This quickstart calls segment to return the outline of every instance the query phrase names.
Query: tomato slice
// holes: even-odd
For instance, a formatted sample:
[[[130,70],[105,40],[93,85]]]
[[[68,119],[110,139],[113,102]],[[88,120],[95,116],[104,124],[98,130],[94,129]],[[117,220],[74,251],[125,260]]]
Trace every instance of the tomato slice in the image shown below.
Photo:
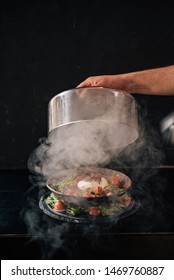
[[[123,205],[128,206],[131,202],[131,197],[122,197],[124,198],[120,198],[122,199],[120,200]]]
[[[89,214],[93,216],[99,216],[101,213],[100,209],[96,207],[91,207],[89,211]]]
[[[63,210],[67,207],[66,206],[65,203],[61,201],[57,201],[54,205],[54,209],[56,210],[60,210],[58,211]]]
[[[93,198],[97,196],[95,194],[87,193],[86,196],[88,198]]]
[[[119,176],[111,176],[110,179],[110,183],[113,185],[119,185],[121,182],[121,180]]]

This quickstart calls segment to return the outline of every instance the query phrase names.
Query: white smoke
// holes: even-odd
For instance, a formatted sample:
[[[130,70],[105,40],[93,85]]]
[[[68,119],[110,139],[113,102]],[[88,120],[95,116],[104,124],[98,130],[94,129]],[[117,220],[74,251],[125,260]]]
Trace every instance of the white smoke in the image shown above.
[[[151,206],[148,202],[154,202],[162,198],[153,197],[144,190],[148,184],[148,180],[154,175],[155,171],[154,167],[158,167],[164,160],[164,156],[160,142],[160,137],[157,131],[153,128],[148,120],[146,113],[139,108],[139,137],[135,142],[131,143],[131,131],[128,126],[114,126],[107,122],[79,122],[53,130],[46,138],[41,139],[38,146],[31,154],[28,160],[28,167],[31,173],[31,182],[38,191],[34,204],[32,202],[31,195],[29,200],[30,208],[24,210],[24,218],[30,234],[39,234],[45,237],[44,246],[44,258],[50,258],[50,254],[54,254],[55,250],[63,244],[64,240],[62,236],[63,231],[66,234],[73,226],[67,223],[59,223],[55,222],[43,213],[42,217],[38,211],[39,198],[45,191],[45,182],[51,175],[60,170],[89,166],[108,167],[114,169],[124,169],[125,173],[128,172],[134,184],[132,188],[138,189],[146,198],[146,210],[151,216]],[[81,227],[80,234],[84,235],[89,233],[89,227],[94,235],[94,229],[96,229],[96,239],[98,234],[97,229],[101,232],[101,227],[99,228],[93,224]],[[107,232],[113,225],[111,222],[110,227],[107,224]],[[45,252],[49,246],[50,253]],[[131,144],[126,146],[127,141]]]

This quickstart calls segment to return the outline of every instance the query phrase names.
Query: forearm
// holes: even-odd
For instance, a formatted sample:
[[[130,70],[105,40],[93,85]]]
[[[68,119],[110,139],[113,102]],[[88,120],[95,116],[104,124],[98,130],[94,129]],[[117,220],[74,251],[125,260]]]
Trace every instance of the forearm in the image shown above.
[[[158,68],[140,71],[122,74],[110,75],[104,75],[88,77],[88,78],[78,85],[78,87],[96,86],[103,87],[114,88],[119,90],[123,90],[131,94],[137,93],[141,94],[158,95],[174,95],[174,65],[170,66]]]
[[[165,67],[147,70],[135,72],[124,74],[122,74],[122,79],[123,79],[121,88],[131,94],[136,93],[154,95],[174,95],[174,66],[169,66]]]

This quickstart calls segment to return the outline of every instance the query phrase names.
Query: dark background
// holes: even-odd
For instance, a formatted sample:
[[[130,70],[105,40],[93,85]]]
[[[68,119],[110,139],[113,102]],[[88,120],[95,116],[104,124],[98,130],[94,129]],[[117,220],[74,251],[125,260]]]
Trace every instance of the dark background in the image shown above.
[[[135,168],[126,171],[133,181],[134,191],[140,192],[141,208],[127,219],[120,220],[113,228],[107,227],[107,232],[102,225],[102,230],[85,230],[81,224],[74,225],[52,219],[43,213],[38,206],[39,188],[34,188],[37,184],[27,170],[27,160],[30,154],[39,144],[39,139],[47,136],[47,108],[49,100],[56,94],[68,89],[75,87],[88,76],[106,74],[116,74],[160,67],[174,64],[174,17],[173,6],[165,1],[135,1],[104,1],[100,0],[82,1],[63,0],[37,1],[8,1],[1,1],[0,8],[1,23],[0,28],[1,35],[0,42],[1,53],[0,62],[1,69],[0,78],[0,187],[1,200],[0,205],[1,212],[0,219],[0,242],[2,259],[34,259],[38,258],[85,259],[173,259],[174,237],[173,174],[173,168],[145,169],[140,170],[135,166],[136,177],[132,176]],[[147,126],[155,130],[158,144],[166,153],[165,165],[174,164],[174,149],[164,144],[159,128],[161,120],[174,110],[174,97],[141,95],[137,93],[135,97]],[[63,244],[55,251],[60,236]],[[62,229],[65,236],[61,236]]]
[[[47,136],[47,106],[50,99],[56,94],[67,89],[76,87],[83,80],[90,75],[113,74],[142,70],[174,64],[174,19],[173,8],[165,2],[156,2],[154,7],[152,1],[84,1],[57,1],[25,1],[21,3],[17,1],[12,2],[6,1],[1,4],[1,32],[2,38],[1,43],[2,55],[0,61],[2,67],[0,103],[0,123],[1,127],[0,154],[0,169],[27,169],[27,159],[32,150],[38,146],[38,139]],[[155,97],[134,95],[143,110],[147,112],[146,117],[157,129],[162,118],[173,111],[174,97]]]

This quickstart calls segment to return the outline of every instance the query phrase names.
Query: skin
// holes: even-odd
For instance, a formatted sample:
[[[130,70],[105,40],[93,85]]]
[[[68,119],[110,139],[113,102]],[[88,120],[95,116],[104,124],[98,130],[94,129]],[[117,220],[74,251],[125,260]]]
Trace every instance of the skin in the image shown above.
[[[174,96],[174,65],[158,68],[151,69],[140,71],[121,74],[113,75],[104,75],[88,77],[88,78],[80,83],[77,87],[87,87],[94,86],[110,88],[125,91],[130,94],[137,94],[160,95]]]

